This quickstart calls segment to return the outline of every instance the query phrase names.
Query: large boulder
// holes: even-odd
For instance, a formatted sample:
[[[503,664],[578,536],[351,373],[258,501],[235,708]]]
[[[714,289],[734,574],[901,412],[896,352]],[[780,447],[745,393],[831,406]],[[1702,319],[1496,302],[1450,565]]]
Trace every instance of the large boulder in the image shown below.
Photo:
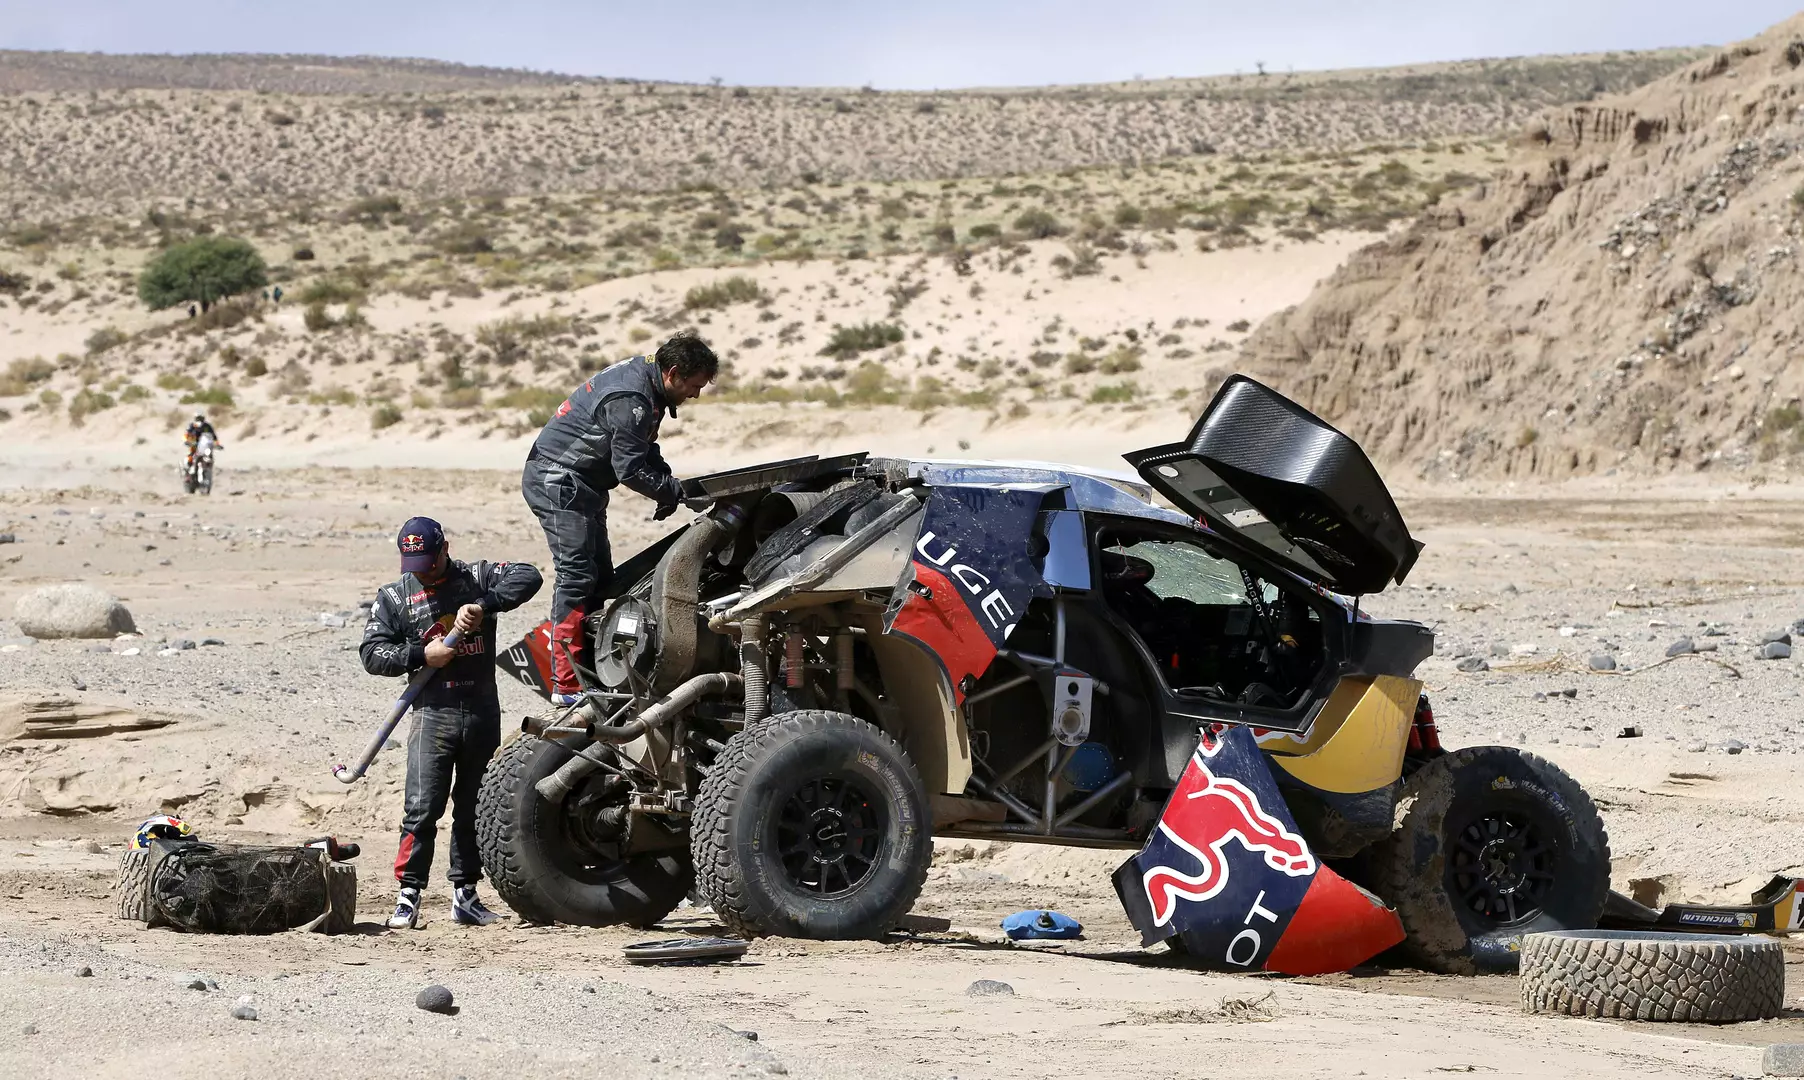
[[[116,598],[105,592],[87,585],[73,583],[41,587],[25,594],[17,602],[14,619],[23,633],[35,638],[108,638],[120,633],[135,632],[135,625],[130,613]]]

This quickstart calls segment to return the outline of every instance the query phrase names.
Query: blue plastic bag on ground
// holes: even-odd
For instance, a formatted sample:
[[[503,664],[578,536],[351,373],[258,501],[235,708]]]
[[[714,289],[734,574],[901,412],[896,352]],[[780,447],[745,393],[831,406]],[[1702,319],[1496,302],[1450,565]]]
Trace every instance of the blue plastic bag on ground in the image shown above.
[[[1032,939],[1075,939],[1081,937],[1082,925],[1070,916],[1052,910],[1024,910],[1012,914],[1003,919],[1001,925],[1007,935],[1013,940]]]

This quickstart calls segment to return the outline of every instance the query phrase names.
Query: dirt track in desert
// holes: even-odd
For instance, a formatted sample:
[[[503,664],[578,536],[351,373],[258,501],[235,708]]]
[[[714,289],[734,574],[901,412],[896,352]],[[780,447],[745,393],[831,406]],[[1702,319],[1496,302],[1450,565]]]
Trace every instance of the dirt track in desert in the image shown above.
[[[388,935],[372,924],[387,905],[402,763],[391,755],[348,790],[326,770],[361,747],[395,689],[357,667],[358,618],[327,626],[391,575],[393,525],[415,511],[440,515],[459,555],[546,560],[510,470],[232,469],[226,465],[213,497],[183,497],[162,469],[73,469],[0,492],[0,527],[19,538],[0,549],[0,613],[35,584],[85,579],[125,597],[143,636],[109,643],[30,641],[0,621],[0,699],[71,699],[173,724],[89,739],[15,739],[0,745],[0,1069],[11,1075],[136,1075],[146,1052],[213,1072],[365,1076],[374,1062],[425,1060],[427,1074],[647,1075],[1036,1076],[1054,1073],[1196,1076],[1432,1076],[1471,1069],[1501,1076],[1729,1076],[1756,1073],[1761,1044],[1804,1040],[1804,951],[1793,951],[1787,1015],[1776,1021],[1724,1027],[1645,1027],[1521,1016],[1511,978],[1455,979],[1373,969],[1319,980],[1220,977],[1179,969],[1161,949],[1141,952],[1106,879],[1121,853],[943,842],[918,912],[950,918],[953,932],[863,945],[760,941],[742,965],[638,970],[620,960],[619,945],[709,926],[706,914],[680,910],[661,931],[454,927],[441,884],[424,931]],[[1421,490],[1403,498],[1405,514],[1429,547],[1407,586],[1371,600],[1373,610],[1435,623],[1442,650],[1423,667],[1447,744],[1519,744],[1572,770],[1594,796],[1611,831],[1617,887],[1657,878],[1669,898],[1734,899],[1777,871],[1799,872],[1799,666],[1752,658],[1760,633],[1804,617],[1795,560],[1804,531],[1804,492],[1792,488],[1666,487]],[[139,929],[115,918],[109,883],[130,826],[165,803],[214,839],[282,839],[328,832],[363,842],[360,936],[221,940]],[[1087,940],[1058,948],[1010,946],[996,925],[1011,910],[1055,906],[1084,920]],[[454,987],[465,1008],[451,1019],[414,1010],[412,993],[433,980]],[[643,504],[618,504],[614,536],[623,549],[656,534]],[[1712,630],[1720,650],[1655,666],[1672,638]],[[1494,642],[1517,654],[1474,676],[1455,671],[1458,656],[1491,655]],[[968,998],[964,987],[979,977],[1010,982],[1013,998]],[[1587,657],[1611,649],[1629,674],[1590,674]],[[509,718],[535,708],[525,690],[502,684]],[[508,637],[540,618],[538,601],[502,623]],[[224,642],[163,656],[160,645],[180,638]],[[227,1015],[242,994],[260,1011],[254,1024]],[[139,1019],[163,1016],[146,1051]],[[187,990],[194,978],[217,980],[219,990]],[[123,1020],[95,1032],[96,1010]]]

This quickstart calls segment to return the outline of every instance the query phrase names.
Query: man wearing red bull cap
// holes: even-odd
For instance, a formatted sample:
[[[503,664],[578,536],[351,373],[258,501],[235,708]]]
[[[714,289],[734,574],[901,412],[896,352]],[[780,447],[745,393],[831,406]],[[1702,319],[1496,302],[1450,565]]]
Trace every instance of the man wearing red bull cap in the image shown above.
[[[482,872],[475,830],[476,801],[484,771],[500,742],[500,711],[494,675],[495,614],[517,608],[532,598],[541,587],[541,575],[531,564],[481,561],[471,564],[451,559],[442,527],[432,519],[417,516],[404,523],[397,538],[403,577],[378,591],[359,651],[365,669],[375,675],[402,676],[427,666],[441,670],[416,699],[408,746],[404,812],[395,870],[401,889],[389,928],[408,929],[418,924],[421,891],[427,884],[439,821],[449,801],[453,810],[449,878],[454,887],[453,916],[459,924],[488,925],[500,917],[483,906],[475,891]],[[455,627],[461,636],[455,648],[447,647],[441,639]]]

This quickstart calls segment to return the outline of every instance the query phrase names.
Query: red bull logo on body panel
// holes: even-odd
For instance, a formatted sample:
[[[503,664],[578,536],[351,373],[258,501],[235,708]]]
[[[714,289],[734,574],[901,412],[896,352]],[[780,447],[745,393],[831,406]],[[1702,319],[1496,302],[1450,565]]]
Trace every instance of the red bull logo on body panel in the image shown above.
[[[1202,866],[1200,873],[1189,875],[1167,865],[1154,866],[1144,872],[1142,880],[1156,926],[1165,926],[1176,912],[1177,900],[1210,901],[1229,884],[1230,866],[1222,851],[1229,842],[1237,842],[1251,852],[1262,855],[1267,866],[1294,878],[1314,874],[1318,864],[1303,839],[1262,807],[1257,796],[1247,785],[1231,777],[1214,775],[1208,764],[1224,744],[1206,737],[1198,748],[1175,789],[1157,827],[1164,836],[1196,858]]]

